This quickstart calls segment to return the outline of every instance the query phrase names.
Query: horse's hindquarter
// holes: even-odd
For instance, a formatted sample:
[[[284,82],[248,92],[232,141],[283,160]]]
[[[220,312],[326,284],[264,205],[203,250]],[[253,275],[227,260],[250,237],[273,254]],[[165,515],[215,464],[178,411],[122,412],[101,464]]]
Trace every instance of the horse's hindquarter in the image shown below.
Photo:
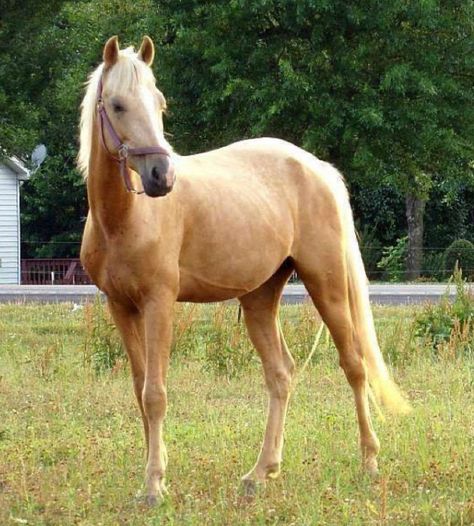
[[[177,198],[183,207],[184,235],[180,258],[180,300],[201,301],[221,300],[239,296],[255,289],[275,273],[285,259],[290,256],[295,236],[295,222],[298,215],[299,197],[305,184],[305,174],[297,173],[299,165],[287,152],[279,149],[281,141],[270,140],[266,141],[247,141],[205,154],[181,158],[178,168]]]

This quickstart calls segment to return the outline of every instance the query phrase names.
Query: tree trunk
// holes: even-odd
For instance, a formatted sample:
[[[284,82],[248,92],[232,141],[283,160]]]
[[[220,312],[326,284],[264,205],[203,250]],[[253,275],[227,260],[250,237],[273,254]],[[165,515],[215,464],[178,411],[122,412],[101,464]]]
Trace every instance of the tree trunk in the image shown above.
[[[414,195],[406,194],[406,213],[408,228],[408,245],[406,265],[406,276],[408,280],[413,280],[419,278],[422,266],[423,254],[424,213],[426,201]]]

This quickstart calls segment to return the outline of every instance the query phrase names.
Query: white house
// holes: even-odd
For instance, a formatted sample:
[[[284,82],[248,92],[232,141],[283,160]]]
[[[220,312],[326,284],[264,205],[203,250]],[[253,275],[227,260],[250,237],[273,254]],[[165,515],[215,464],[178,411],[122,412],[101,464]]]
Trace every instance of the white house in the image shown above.
[[[21,280],[20,249],[20,206],[19,202],[20,182],[29,179],[30,173],[18,159],[14,158],[4,158],[0,160],[0,284],[19,284]]]

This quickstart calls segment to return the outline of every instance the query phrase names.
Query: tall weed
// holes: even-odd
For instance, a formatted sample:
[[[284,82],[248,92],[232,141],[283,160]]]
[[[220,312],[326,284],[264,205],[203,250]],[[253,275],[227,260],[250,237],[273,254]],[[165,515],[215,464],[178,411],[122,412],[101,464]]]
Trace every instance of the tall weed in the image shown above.
[[[290,351],[297,365],[303,364],[306,360],[313,346],[321,321],[314,307],[311,303],[307,302],[299,305],[289,305],[282,307],[280,316],[282,331],[284,335]],[[327,353],[329,348],[332,344],[332,340],[329,336],[329,332],[325,329],[324,333],[312,358],[311,363],[318,363],[321,359],[322,355]]]
[[[201,336],[200,343],[203,347],[204,353],[203,369],[228,378],[238,377],[247,369],[250,364],[256,357],[247,335],[244,322],[238,320],[238,310],[230,308],[224,304],[213,305],[213,315],[210,323],[201,332]]]
[[[174,330],[174,335],[172,347],[172,353],[181,357],[190,357],[199,354],[198,336],[201,317],[202,306],[195,303],[189,304],[180,304],[176,305],[175,311]]]
[[[385,271],[386,278],[391,282],[397,282],[403,280],[405,272],[405,265],[408,247],[408,238],[406,235],[405,237],[399,238],[394,246],[387,247],[383,249],[383,256],[377,265],[378,268]]]
[[[244,322],[240,318],[237,306],[222,303],[207,305],[185,304],[176,306],[174,325],[174,337],[172,349],[173,356],[179,360],[184,359],[199,360],[204,371],[230,378],[239,377],[248,367],[251,361],[257,359],[255,354],[248,338]]]
[[[455,284],[457,293],[455,300],[451,301],[447,292],[438,304],[426,306],[415,319],[415,335],[429,344],[433,350],[445,352],[451,350],[457,353],[474,353],[474,298],[465,281],[462,277],[462,270],[456,269],[449,282]]]
[[[398,312],[397,315],[390,314],[383,317],[375,316],[376,330],[381,350],[386,361],[391,365],[401,366],[411,363],[417,351],[416,338],[414,338],[413,315],[413,308],[408,311]],[[408,310],[409,306],[404,308]],[[388,310],[388,307],[383,308]]]
[[[97,295],[94,302],[85,305],[84,310],[85,331],[84,348],[84,358],[86,363],[92,367],[96,374],[100,374],[111,370],[119,365],[120,361],[124,360],[125,356],[119,335],[114,325],[110,314],[106,306],[99,295]]]

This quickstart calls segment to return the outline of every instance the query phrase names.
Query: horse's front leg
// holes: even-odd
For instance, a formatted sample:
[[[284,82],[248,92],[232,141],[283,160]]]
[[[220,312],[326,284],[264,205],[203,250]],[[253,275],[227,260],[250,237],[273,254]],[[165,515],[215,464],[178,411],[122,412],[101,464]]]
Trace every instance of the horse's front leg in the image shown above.
[[[149,449],[145,480],[146,488],[146,500],[151,506],[161,500],[165,491],[165,472],[167,460],[166,450],[163,438],[163,423],[166,411],[167,402],[166,381],[172,337],[172,329],[173,307],[176,297],[168,288],[157,292],[147,303],[144,309],[146,350],[145,380],[142,397],[144,411],[148,420],[149,434]]]
[[[116,325],[120,333],[129,358],[132,373],[134,390],[138,403],[144,426],[146,449],[148,458],[148,422],[144,411],[142,398],[145,374],[145,346],[143,317],[137,309],[132,307],[115,302],[109,298],[108,305]]]

